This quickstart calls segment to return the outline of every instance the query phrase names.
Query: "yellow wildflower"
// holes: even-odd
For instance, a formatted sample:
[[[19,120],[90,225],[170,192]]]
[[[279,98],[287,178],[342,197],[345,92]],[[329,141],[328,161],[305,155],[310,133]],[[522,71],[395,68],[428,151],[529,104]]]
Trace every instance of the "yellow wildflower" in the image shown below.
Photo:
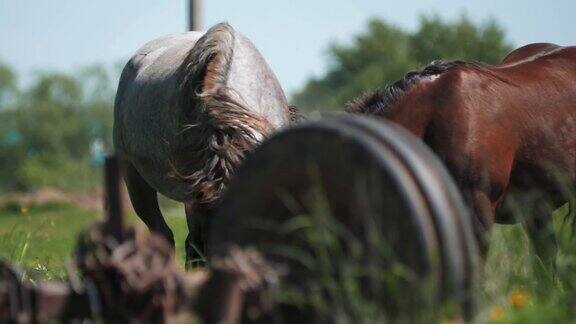
[[[28,207],[24,205],[23,204],[20,208],[20,212],[22,215],[26,215],[29,211]]]
[[[490,320],[495,321],[499,321],[503,319],[504,315],[504,311],[502,307],[498,306],[495,306],[490,309],[489,317],[490,315]]]
[[[510,305],[514,308],[521,308],[527,305],[530,297],[528,293],[524,291],[520,290],[515,290],[509,294],[509,301]]]

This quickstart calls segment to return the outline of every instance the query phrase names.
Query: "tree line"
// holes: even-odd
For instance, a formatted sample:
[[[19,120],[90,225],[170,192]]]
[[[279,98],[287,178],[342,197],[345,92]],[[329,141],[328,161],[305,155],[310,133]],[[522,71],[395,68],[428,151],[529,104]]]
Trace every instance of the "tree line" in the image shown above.
[[[477,61],[487,63],[498,63],[512,48],[511,44],[506,40],[504,31],[494,19],[479,23],[474,23],[465,15],[453,21],[444,21],[437,14],[420,17],[419,26],[415,31],[411,32],[379,19],[374,19],[369,22],[365,31],[355,36],[351,44],[332,44],[328,51],[329,67],[327,72],[319,77],[310,78],[301,90],[293,94],[292,103],[306,111],[325,111],[338,110],[348,101],[366,92],[389,84],[401,78],[406,72],[424,66],[437,59],[456,59]]]

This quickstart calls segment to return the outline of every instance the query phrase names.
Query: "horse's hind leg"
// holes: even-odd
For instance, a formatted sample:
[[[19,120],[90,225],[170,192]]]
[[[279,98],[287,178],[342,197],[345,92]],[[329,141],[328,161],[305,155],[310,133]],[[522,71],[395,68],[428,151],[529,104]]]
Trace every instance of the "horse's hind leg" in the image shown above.
[[[152,232],[162,235],[174,246],[174,237],[172,231],[166,223],[160,210],[157,197],[157,193],[141,176],[132,164],[125,162],[124,167],[124,175],[131,202],[136,213]]]
[[[549,278],[553,275],[558,247],[556,236],[553,227],[553,220],[552,216],[553,208],[550,208],[548,199],[544,197],[540,197],[523,203],[530,211],[522,221],[522,223],[530,240],[531,245],[535,255],[537,257],[535,266],[535,270],[545,277],[541,279]]]
[[[186,268],[194,268],[206,264],[207,238],[209,220],[211,219],[212,209],[208,207],[200,206],[193,203],[185,203],[186,216],[189,232],[185,242],[186,246],[185,248],[186,254]]]

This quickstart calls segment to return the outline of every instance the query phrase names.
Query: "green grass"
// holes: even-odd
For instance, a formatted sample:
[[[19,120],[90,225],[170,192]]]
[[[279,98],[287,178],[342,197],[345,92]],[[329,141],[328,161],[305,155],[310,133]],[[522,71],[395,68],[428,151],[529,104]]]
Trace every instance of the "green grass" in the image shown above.
[[[19,205],[12,203],[0,207],[0,259],[5,259],[17,263],[25,269],[27,277],[49,279],[61,279],[66,277],[66,268],[80,231],[86,228],[94,221],[102,217],[100,212],[80,208],[69,204],[59,203],[51,203],[39,206],[25,206],[26,210],[21,210]],[[185,216],[182,210],[175,208],[170,208],[165,214],[166,219],[175,234],[177,249],[178,259],[183,265],[183,246],[187,231]],[[128,221],[139,226],[145,226],[131,213],[128,217]]]
[[[519,225],[497,225],[492,234],[489,255],[484,268],[484,278],[481,288],[480,313],[477,317],[476,322],[485,323],[576,323],[576,243],[572,230],[565,222],[568,210],[566,206],[554,212],[554,231],[557,236],[559,247],[555,272],[543,274],[535,270],[538,266],[538,260],[531,252],[529,241],[525,233]],[[518,302],[518,298],[524,298],[526,303]],[[568,220],[573,222],[575,218],[571,214]]]

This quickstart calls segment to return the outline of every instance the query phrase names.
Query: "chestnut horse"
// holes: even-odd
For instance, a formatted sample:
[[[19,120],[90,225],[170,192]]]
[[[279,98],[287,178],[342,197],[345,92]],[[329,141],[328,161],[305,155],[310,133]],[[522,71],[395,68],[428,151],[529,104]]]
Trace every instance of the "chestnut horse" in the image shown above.
[[[576,47],[564,47],[543,43],[528,45],[513,51],[498,65],[493,66],[459,61],[448,62],[438,61],[420,71],[408,73],[403,79],[384,89],[366,95],[348,104],[346,111],[384,117],[401,125],[425,142],[445,162],[472,208],[477,238],[484,249],[486,236],[495,222],[509,223],[515,220],[501,206],[505,196],[512,191],[540,193],[534,204],[521,206],[534,212],[533,218],[519,220],[524,224],[537,255],[547,262],[551,261],[555,251],[553,234],[543,230],[550,222],[550,213],[543,208],[544,200],[559,204],[565,202],[567,197],[562,197],[562,184],[573,187],[576,182]]]
[[[136,213],[151,230],[161,234],[174,244],[173,234],[163,217],[158,204],[157,192],[185,204],[189,233],[186,243],[186,256],[188,261],[199,258],[204,247],[211,211],[221,195],[227,181],[247,152],[251,150],[266,136],[277,129],[288,125],[297,113],[288,107],[285,96],[276,78],[261,55],[251,42],[227,24],[223,23],[215,26],[205,33],[195,32],[166,36],[152,41],[145,45],[132,57],[123,70],[115,101],[114,143],[117,152],[124,161],[127,188]]]

